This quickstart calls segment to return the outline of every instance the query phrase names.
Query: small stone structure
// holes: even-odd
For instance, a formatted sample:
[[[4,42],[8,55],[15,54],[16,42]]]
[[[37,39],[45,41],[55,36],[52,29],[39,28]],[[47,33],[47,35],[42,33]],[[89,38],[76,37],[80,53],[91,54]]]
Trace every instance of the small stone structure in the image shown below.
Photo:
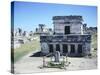
[[[41,35],[40,38],[41,48],[41,52],[45,54],[54,53],[57,51],[59,51],[61,55],[65,55],[67,54],[69,56],[85,56],[89,54],[90,54],[91,46],[91,35],[83,33],[85,32],[84,27],[83,20],[82,16],[72,15],[68,16],[54,16],[53,18],[54,30],[54,34],[52,35]]]
[[[54,55],[55,59],[55,62],[59,62],[60,60],[60,55],[59,51],[56,51]]]
[[[15,29],[17,30],[12,31],[11,35],[12,33],[11,42],[12,46],[11,47],[15,49],[21,46],[21,45],[31,41],[35,38],[33,34],[33,31],[27,32],[28,31],[24,31],[20,28]]]
[[[97,27],[90,27],[86,28],[87,35],[88,34],[94,35],[93,34],[97,33]]]

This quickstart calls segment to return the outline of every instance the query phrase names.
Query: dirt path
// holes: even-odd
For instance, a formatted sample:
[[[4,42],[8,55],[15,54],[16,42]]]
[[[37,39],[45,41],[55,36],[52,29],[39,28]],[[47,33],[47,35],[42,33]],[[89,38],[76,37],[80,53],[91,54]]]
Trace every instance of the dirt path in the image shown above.
[[[90,59],[88,58],[74,58],[68,57],[68,59],[71,63],[67,68],[66,70],[65,69],[51,68],[45,68],[41,69],[38,67],[42,65],[42,57],[29,57],[34,53],[36,52],[32,52],[28,54],[21,59],[17,62],[14,64],[15,68],[15,73],[27,73],[42,72],[50,72],[59,71],[73,70],[83,70],[92,69],[96,69],[97,67],[97,59],[95,58]],[[48,60],[50,59],[49,57]]]

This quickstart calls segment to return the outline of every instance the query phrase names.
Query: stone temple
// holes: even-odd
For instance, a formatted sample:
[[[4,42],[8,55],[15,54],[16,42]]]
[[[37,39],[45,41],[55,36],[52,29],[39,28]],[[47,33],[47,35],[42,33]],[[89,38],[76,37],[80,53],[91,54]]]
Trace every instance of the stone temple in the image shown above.
[[[84,33],[86,31],[84,30],[83,17],[81,16],[75,15],[71,15],[69,16],[53,16],[52,21],[53,19],[54,30],[54,34],[52,35],[41,35],[40,38],[41,48],[41,52],[44,54],[54,53],[55,51],[59,51],[61,55],[76,56],[85,56],[90,54],[91,46],[91,35]]]

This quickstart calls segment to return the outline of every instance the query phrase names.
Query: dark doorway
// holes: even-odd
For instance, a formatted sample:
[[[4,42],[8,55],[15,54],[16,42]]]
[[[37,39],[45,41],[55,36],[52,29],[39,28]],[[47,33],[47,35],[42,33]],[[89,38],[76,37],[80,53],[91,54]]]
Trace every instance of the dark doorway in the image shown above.
[[[82,45],[80,43],[78,46],[78,53],[81,54],[82,52]]]
[[[70,34],[70,26],[65,26],[65,34]]]
[[[53,45],[51,44],[49,44],[49,52],[52,53],[53,51]]]
[[[75,53],[75,45],[71,45],[71,49],[70,53]]]
[[[67,53],[68,51],[68,45],[67,44],[63,44],[63,53]]]
[[[58,44],[56,44],[56,51],[59,51],[60,53],[60,45]]]

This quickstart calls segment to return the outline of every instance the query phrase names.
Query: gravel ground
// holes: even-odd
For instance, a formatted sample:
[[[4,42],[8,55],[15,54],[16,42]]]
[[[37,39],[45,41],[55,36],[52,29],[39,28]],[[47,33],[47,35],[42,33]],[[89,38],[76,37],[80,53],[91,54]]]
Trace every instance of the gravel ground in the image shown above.
[[[14,64],[14,69],[15,67],[14,71],[15,69],[15,73],[19,74],[20,73],[31,73],[46,72],[52,72],[57,71],[55,72],[60,71],[66,71],[79,70],[84,70],[97,69],[97,58],[96,57],[94,58],[88,58],[82,57],[82,58],[68,57],[68,61],[71,62],[69,66],[66,67],[66,70],[65,69],[53,68],[43,68],[41,69],[38,67],[42,66],[43,62],[42,63],[43,59],[42,57],[29,57],[34,53],[32,52],[30,53],[29,54],[25,56]],[[50,57],[49,56],[46,60],[48,61],[49,59],[50,61]]]

